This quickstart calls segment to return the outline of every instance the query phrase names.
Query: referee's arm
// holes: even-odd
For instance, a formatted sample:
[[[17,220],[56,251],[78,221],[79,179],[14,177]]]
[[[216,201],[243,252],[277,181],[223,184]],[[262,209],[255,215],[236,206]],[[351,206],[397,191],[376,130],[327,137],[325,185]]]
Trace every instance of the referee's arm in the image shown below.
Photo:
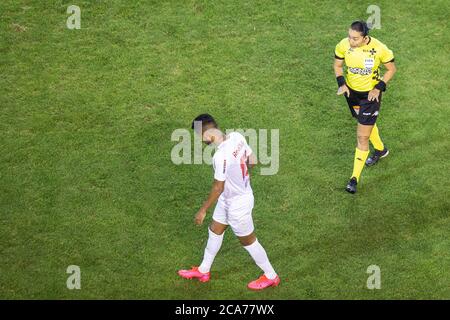
[[[336,77],[341,76],[343,76],[343,72],[344,60],[342,59],[335,58],[334,61],[334,66],[333,64],[335,75]]]
[[[341,77],[343,77],[344,71],[343,73],[344,60],[335,57],[333,66],[336,78]],[[338,95],[345,94],[346,94],[348,98],[350,96],[350,92],[346,84],[342,84],[344,85],[340,86],[337,93]]]
[[[387,71],[384,73],[383,77],[383,81],[386,83],[392,79],[397,69],[395,64],[392,60],[391,62],[385,63],[384,66],[385,67]]]

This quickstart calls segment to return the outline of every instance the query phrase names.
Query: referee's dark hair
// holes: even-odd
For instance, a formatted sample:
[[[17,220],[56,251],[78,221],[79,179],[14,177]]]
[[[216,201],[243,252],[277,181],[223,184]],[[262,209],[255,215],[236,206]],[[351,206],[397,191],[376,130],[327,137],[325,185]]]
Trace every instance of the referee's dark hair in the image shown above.
[[[351,29],[357,31],[361,33],[363,37],[366,37],[368,34],[370,29],[365,21],[356,21],[352,23],[350,27]]]

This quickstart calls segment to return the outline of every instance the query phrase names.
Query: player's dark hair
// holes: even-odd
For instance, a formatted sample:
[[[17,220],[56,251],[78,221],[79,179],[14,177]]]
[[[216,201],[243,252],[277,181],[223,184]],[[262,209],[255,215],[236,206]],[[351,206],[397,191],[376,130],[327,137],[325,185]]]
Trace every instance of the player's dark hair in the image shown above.
[[[202,123],[202,127],[203,127],[208,124],[212,124],[215,127],[217,127],[217,124],[214,118],[209,114],[201,114],[195,118],[192,122],[191,128],[194,129],[194,123],[197,121],[201,121]]]
[[[368,35],[370,29],[365,21],[356,21],[352,23],[350,27],[352,30],[360,32],[362,35],[364,37]]]

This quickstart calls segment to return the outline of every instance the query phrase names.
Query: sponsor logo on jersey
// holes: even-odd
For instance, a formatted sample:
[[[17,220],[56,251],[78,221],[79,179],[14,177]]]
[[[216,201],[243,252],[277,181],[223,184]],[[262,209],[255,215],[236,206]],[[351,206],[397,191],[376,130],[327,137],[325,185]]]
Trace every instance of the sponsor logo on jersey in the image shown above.
[[[238,145],[235,151],[232,153],[235,158],[237,158],[237,156],[244,145],[244,143],[242,140]]]
[[[349,72],[350,72],[354,74],[366,75],[370,75],[372,72],[372,68],[358,68],[350,67],[348,68]]]

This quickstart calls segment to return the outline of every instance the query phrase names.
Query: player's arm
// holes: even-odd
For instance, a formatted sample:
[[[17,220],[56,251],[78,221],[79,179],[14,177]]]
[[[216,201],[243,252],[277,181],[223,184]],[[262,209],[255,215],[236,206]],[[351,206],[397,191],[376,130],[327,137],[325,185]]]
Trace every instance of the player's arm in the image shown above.
[[[348,98],[350,94],[350,92],[348,88],[345,83],[343,67],[344,65],[344,60],[342,59],[335,58],[334,60],[334,64],[333,66],[336,78],[337,79],[339,88],[337,93],[338,95],[345,94],[346,94]]]
[[[247,169],[250,175],[252,174],[253,169],[257,164],[257,159],[253,152],[247,157],[246,163]]]
[[[203,204],[202,206],[195,216],[195,223],[200,226],[203,222],[203,221],[206,216],[207,210],[217,201],[219,197],[222,193],[224,189],[224,187],[225,181],[220,181],[215,179],[212,186],[211,190],[207,199]]]
[[[256,166],[257,164],[257,159],[255,155],[253,154],[255,153],[251,153],[248,158],[247,161],[247,166],[248,168],[252,168]]]

